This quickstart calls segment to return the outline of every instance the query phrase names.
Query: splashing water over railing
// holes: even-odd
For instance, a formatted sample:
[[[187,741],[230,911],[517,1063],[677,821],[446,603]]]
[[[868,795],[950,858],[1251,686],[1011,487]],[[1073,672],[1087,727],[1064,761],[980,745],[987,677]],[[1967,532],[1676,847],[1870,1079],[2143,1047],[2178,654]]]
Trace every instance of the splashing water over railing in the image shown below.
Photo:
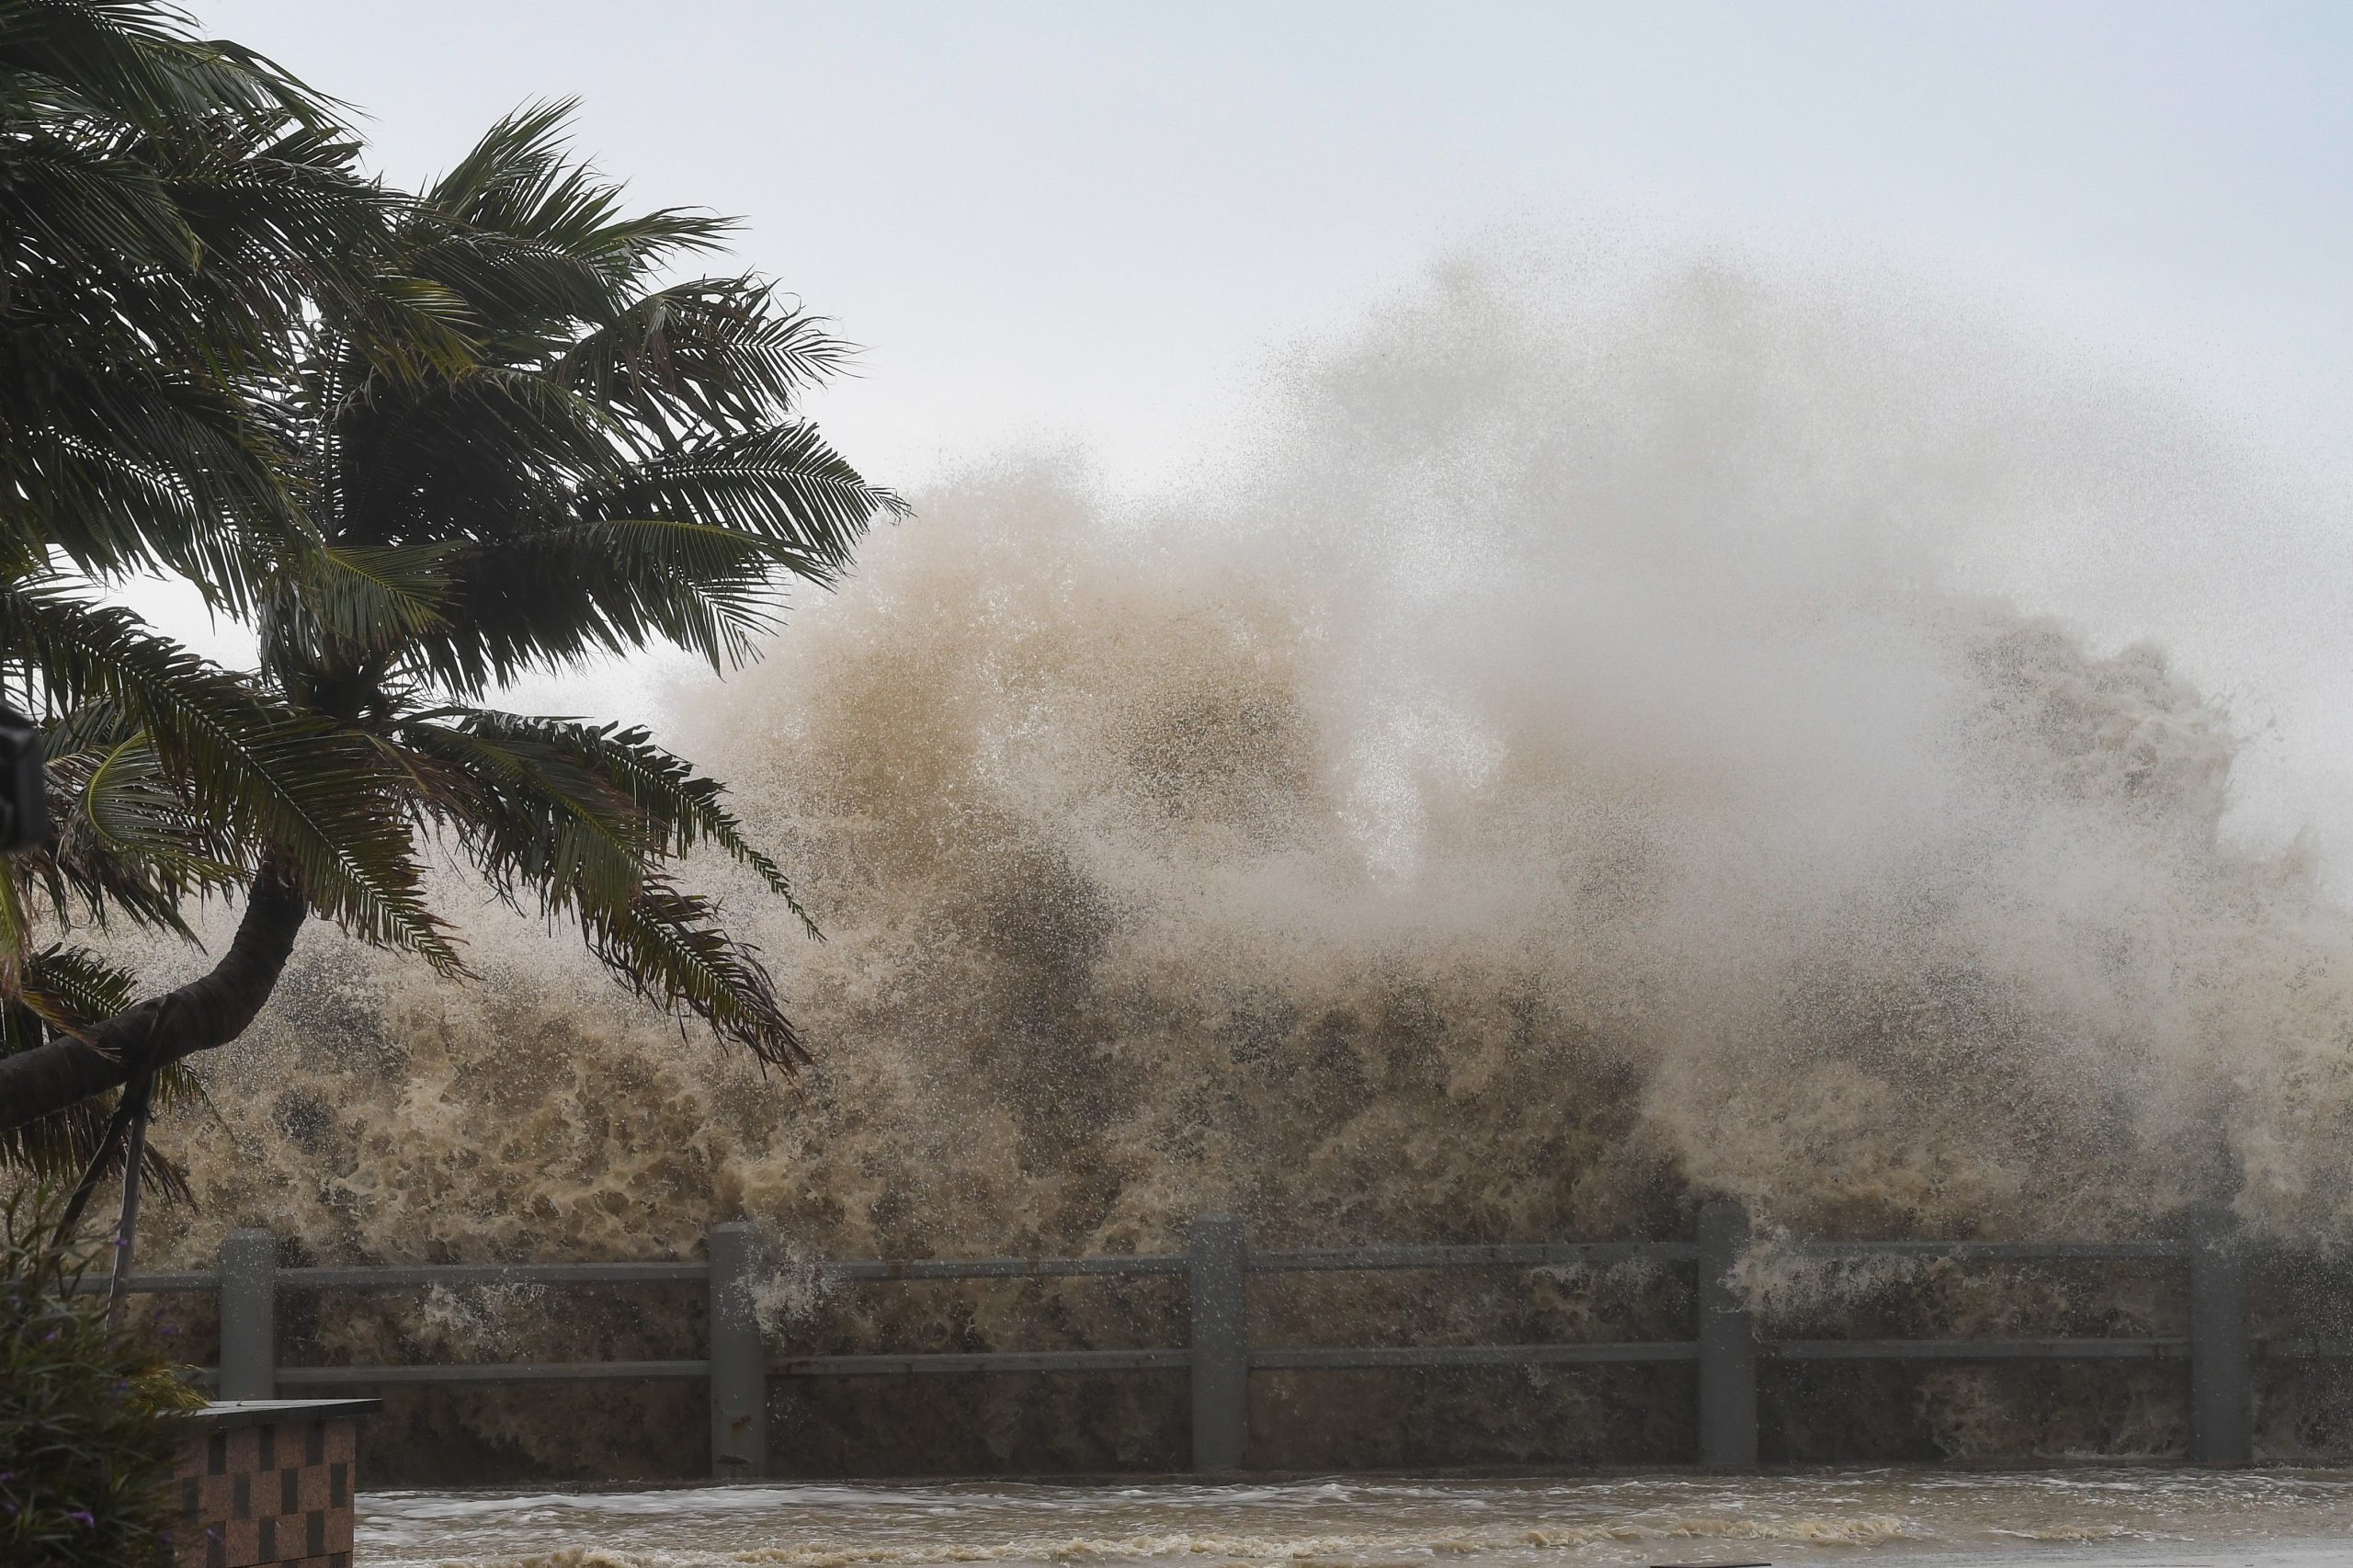
[[[2250,1461],[2252,1357],[2353,1358],[2353,1344],[2249,1340],[2245,1258],[2234,1229],[2210,1212],[2186,1238],[2093,1243],[1807,1241],[1783,1250],[1816,1261],[1893,1256],[1968,1262],[2165,1261],[2187,1266],[2188,1335],[1962,1339],[1762,1338],[1736,1282],[1749,1246],[1749,1224],[1737,1205],[1721,1199],[1701,1207],[1697,1240],[1251,1250],[1242,1221],[1214,1214],[1196,1220],[1187,1254],[818,1262],[817,1270],[841,1283],[1181,1275],[1188,1282],[1190,1335],[1186,1346],[958,1353],[805,1355],[769,1358],[753,1307],[760,1263],[754,1228],[739,1221],[712,1228],[706,1262],[433,1265],[376,1267],[280,1267],[267,1231],[233,1232],[217,1271],[134,1276],[132,1292],[217,1291],[222,1308],[222,1362],[210,1378],[224,1399],[274,1399],[281,1389],[416,1383],[533,1383],[627,1380],[697,1380],[710,1384],[713,1473],[736,1480],[767,1474],[766,1386],[767,1379],[1186,1371],[1191,1390],[1193,1469],[1214,1472],[1245,1468],[1249,1454],[1249,1373],[1695,1362],[1700,1464],[1735,1470],[1756,1464],[1758,1361],[2187,1361],[2193,1463],[2226,1469]],[[1696,1268],[1699,1320],[1691,1339],[1559,1344],[1261,1348],[1251,1344],[1246,1284],[1251,1276],[1364,1270],[1526,1269],[1620,1262]],[[279,1290],[379,1290],[523,1284],[578,1289],[620,1285],[701,1285],[708,1301],[708,1353],[701,1358],[620,1362],[278,1366],[275,1308]]]

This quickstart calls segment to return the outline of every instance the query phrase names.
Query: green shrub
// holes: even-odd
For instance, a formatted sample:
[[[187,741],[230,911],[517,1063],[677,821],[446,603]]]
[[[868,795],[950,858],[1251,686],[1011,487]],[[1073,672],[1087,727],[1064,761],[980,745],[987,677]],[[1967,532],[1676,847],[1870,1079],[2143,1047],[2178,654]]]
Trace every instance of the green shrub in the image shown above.
[[[104,1293],[74,1294],[90,1253],[63,1244],[37,1197],[18,1194],[0,1208],[0,1562],[25,1568],[87,1564],[95,1568],[139,1568],[169,1562],[172,1513],[168,1486],[177,1438],[168,1413],[188,1402],[186,1388],[156,1357],[107,1325]]]

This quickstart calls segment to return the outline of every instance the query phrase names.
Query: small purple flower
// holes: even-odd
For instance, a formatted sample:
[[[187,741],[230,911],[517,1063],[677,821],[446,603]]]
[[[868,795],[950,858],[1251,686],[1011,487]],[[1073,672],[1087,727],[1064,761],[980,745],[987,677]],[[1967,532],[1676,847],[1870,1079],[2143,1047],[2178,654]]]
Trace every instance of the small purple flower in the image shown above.
[[[95,1517],[90,1511],[84,1509],[68,1510],[67,1517],[79,1522],[86,1528],[95,1528]]]

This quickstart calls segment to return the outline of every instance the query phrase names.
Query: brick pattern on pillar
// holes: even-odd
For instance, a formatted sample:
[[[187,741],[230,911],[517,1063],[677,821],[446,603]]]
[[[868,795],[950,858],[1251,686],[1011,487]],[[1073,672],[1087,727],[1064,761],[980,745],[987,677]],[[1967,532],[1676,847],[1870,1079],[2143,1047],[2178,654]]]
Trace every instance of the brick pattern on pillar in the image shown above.
[[[358,1422],[343,1417],[248,1426],[195,1436],[182,1446],[175,1478],[180,1512],[175,1540],[176,1568],[352,1568]]]

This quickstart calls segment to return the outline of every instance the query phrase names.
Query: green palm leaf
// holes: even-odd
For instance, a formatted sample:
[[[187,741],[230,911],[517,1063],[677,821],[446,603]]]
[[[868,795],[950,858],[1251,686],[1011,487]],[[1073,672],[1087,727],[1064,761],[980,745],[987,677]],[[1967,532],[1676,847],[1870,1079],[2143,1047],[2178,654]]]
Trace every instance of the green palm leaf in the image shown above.
[[[423,799],[429,814],[455,833],[460,845],[501,896],[519,907],[521,892],[531,892],[543,915],[577,914],[585,908],[619,906],[635,894],[655,847],[645,821],[625,794],[565,749],[531,735],[494,736],[472,727],[411,720],[394,731],[415,776],[426,783]]]
[[[773,287],[753,278],[699,279],[652,291],[632,300],[612,321],[587,333],[560,357],[552,370],[557,377],[625,416],[642,430],[648,450],[666,449],[698,427],[739,431],[772,423],[787,411],[794,396],[847,369],[852,349],[827,331],[824,320],[795,310],[779,311]]]
[[[801,576],[828,585],[848,565],[855,546],[876,515],[903,516],[906,506],[892,492],[870,484],[805,421],[712,437],[631,466],[617,475],[582,487],[583,514],[598,520],[629,517],[664,517],[723,528],[788,549]]]
[[[672,1012],[701,1017],[720,1039],[744,1046],[764,1063],[790,1066],[811,1060],[755,950],[727,934],[711,902],[650,879],[627,904],[617,910],[585,910],[581,922],[591,947],[612,972],[635,994]]]
[[[460,711],[460,730],[478,741],[512,745],[528,741],[572,757],[629,800],[642,815],[653,841],[665,856],[682,857],[708,845],[754,873],[768,892],[785,903],[813,940],[823,937],[777,861],[751,843],[740,821],[723,806],[724,784],[698,773],[690,763],[654,744],[646,729],[473,710]]]
[[[415,644],[418,669],[451,690],[472,696],[532,668],[558,668],[597,654],[630,653],[658,639],[688,649],[721,669],[747,661],[781,619],[780,571],[804,574],[802,561],[789,546],[713,525],[654,517],[564,524],[484,546],[463,561],[446,630]]]
[[[461,968],[438,920],[424,905],[420,876],[395,778],[366,739],[322,719],[268,707],[229,675],[145,631],[127,609],[82,602],[53,581],[0,590],[0,647],[35,672],[58,708],[108,701],[137,721],[169,764],[250,855],[273,845],[289,854],[316,907],[364,937],[415,950],[443,969]]]
[[[22,676],[48,718],[57,835],[17,864],[60,917],[176,925],[185,898],[241,893],[239,936],[204,980],[90,1027],[119,1057],[168,1061],[235,1035],[266,999],[309,912],[456,971],[459,960],[421,899],[418,835],[446,835],[506,902],[574,923],[623,984],[773,1063],[804,1058],[760,956],[670,875],[681,857],[716,849],[811,926],[781,869],[725,807],[722,789],[638,730],[458,707],[512,676],[669,642],[724,670],[756,656],[793,582],[835,583],[871,522],[905,506],[857,472],[794,409],[799,395],[847,365],[847,346],[756,278],[668,278],[679,259],[717,246],[732,225],[707,213],[625,210],[619,187],[571,155],[562,103],[510,115],[417,200],[396,199],[356,178],[349,142],[321,103],[275,87],[265,62],[180,40],[152,6],[100,0],[76,13],[116,28],[107,60],[40,58],[25,29],[76,8],[65,0],[0,0],[0,146],[40,147],[14,184],[0,166],[0,232],[30,237],[0,252],[0,677]],[[211,667],[48,574],[51,550],[96,579],[159,567],[190,574],[217,605],[259,620],[261,667],[250,680]],[[45,1042],[0,1057],[0,1127],[123,1080],[52,1038],[74,1026],[60,1009]],[[170,1009],[211,1021],[166,1042],[145,1032]],[[5,909],[8,952],[27,953],[20,898]]]
[[[18,996],[0,1005],[0,1057],[18,1052],[122,1011],[131,1005],[136,985],[130,972],[83,949],[51,945],[29,956]],[[42,1179],[67,1180],[83,1172],[101,1146],[115,1105],[110,1097],[85,1100],[64,1113],[0,1131],[0,1168],[22,1171]],[[190,1197],[184,1173],[151,1147],[142,1171],[143,1189],[183,1201]],[[157,1105],[204,1101],[201,1090],[184,1065],[174,1063],[157,1072],[154,1091]],[[119,1149],[101,1175],[119,1176],[122,1162]]]

